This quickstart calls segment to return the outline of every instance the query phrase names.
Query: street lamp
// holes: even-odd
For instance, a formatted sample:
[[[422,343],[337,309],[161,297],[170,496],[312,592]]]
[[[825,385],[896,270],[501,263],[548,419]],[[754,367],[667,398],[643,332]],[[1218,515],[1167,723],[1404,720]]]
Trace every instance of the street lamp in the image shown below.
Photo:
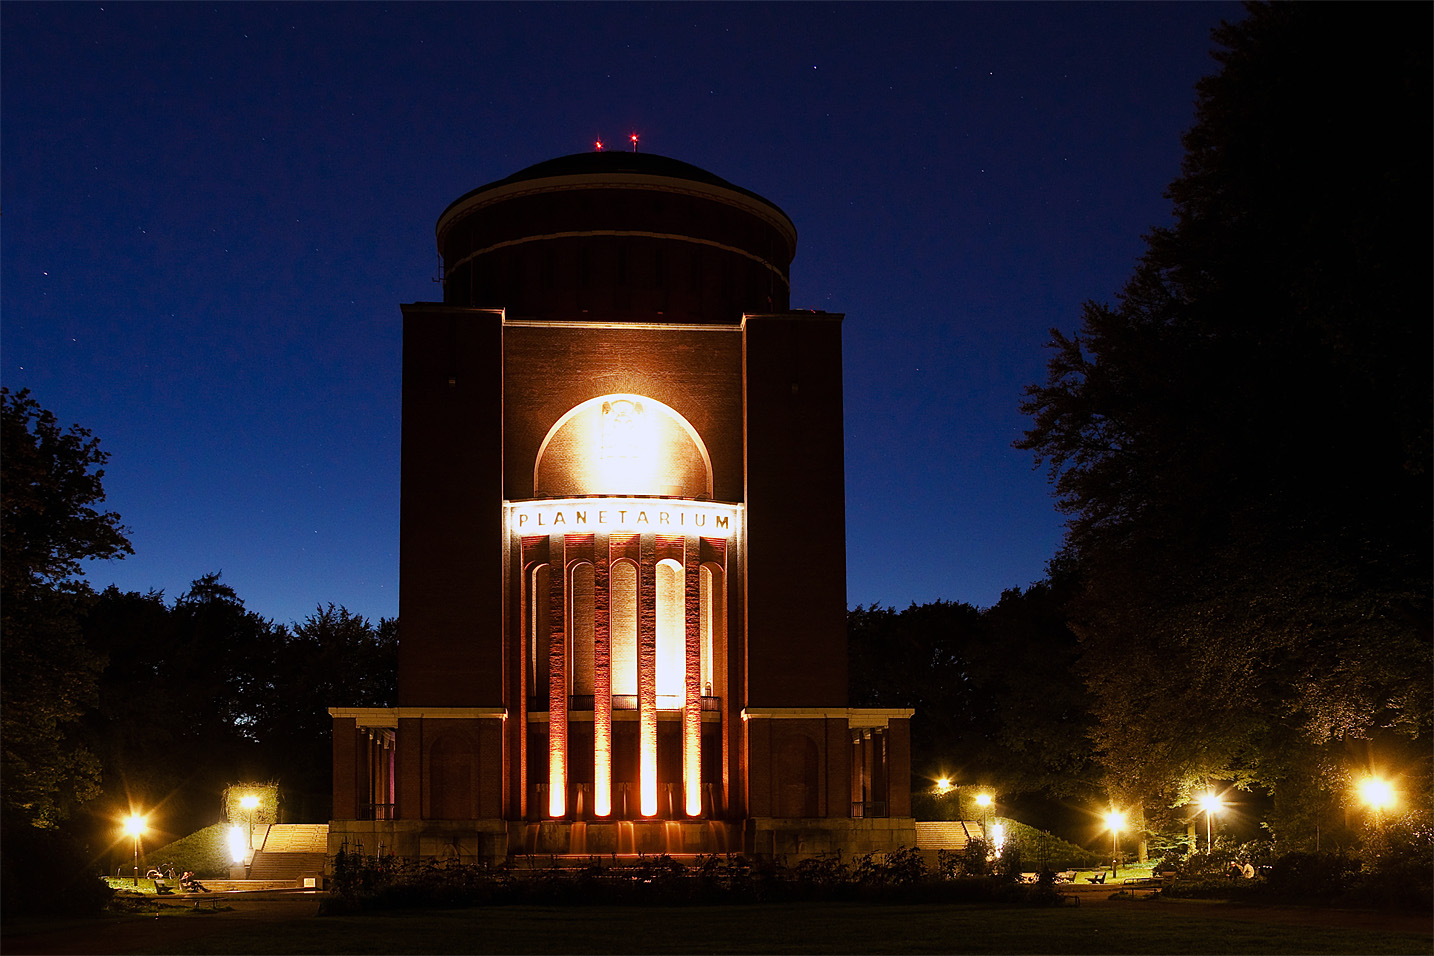
[[[936,779],[934,789],[935,795],[943,798],[948,794],[954,792],[956,807],[956,819],[961,820],[965,818],[960,791],[960,785],[946,774]],[[943,816],[946,812],[944,799],[941,804]]]
[[[976,801],[984,814],[983,831],[988,843],[993,847],[996,842],[991,832],[992,826],[992,812],[993,798],[988,791],[977,794]]]
[[[1393,789],[1389,782],[1380,778],[1371,776],[1364,781],[1360,788],[1361,796],[1365,803],[1370,806],[1374,813],[1376,828],[1382,827],[1381,811],[1387,807],[1393,806],[1395,799]]]
[[[1213,813],[1222,809],[1222,803],[1215,794],[1208,792],[1200,800],[1200,805],[1207,818],[1207,854],[1212,848],[1212,840],[1211,817]]]
[[[1113,846],[1112,878],[1118,878],[1118,861],[1119,857],[1118,840],[1118,832],[1124,825],[1125,821],[1122,813],[1112,810],[1105,818],[1106,824],[1112,832]]]
[[[124,832],[133,837],[134,852],[133,861],[133,881],[136,888],[138,884],[138,856],[141,837],[146,828],[146,818],[133,812],[124,824]]]
[[[249,794],[242,797],[240,802],[242,807],[246,813],[248,828],[248,832],[246,850],[252,851],[252,839],[254,812],[259,803],[259,799],[257,795]]]

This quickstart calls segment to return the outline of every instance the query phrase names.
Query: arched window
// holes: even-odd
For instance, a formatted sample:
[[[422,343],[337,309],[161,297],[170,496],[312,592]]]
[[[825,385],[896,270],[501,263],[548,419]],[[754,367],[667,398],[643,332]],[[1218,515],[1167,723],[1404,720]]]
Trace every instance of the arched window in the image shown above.
[[[569,694],[575,696],[594,695],[594,613],[595,603],[594,568],[591,563],[582,562],[571,566],[569,573],[568,607],[569,643],[568,655],[570,684]]]
[[[550,580],[550,566],[545,563],[531,567],[524,580],[523,606],[527,668],[527,692],[529,696],[545,702],[547,693],[549,623],[550,619],[548,599]],[[545,704],[539,704],[545,709]]]
[[[550,429],[539,449],[534,466],[534,495],[541,497],[602,494],[710,498],[712,494],[712,466],[704,442],[689,422],[674,409],[650,397],[633,394],[609,394],[585,401],[566,412]]]
[[[700,680],[703,696],[722,696],[720,689],[724,671],[719,665],[719,656],[725,654],[726,638],[725,576],[720,565],[708,562],[701,565],[699,582],[700,586],[701,668]]]
[[[682,565],[675,560],[665,559],[656,565],[656,691],[659,698],[659,708],[679,708],[685,695],[684,574]]]
[[[613,696],[636,696],[638,684],[637,671],[638,589],[636,564],[629,560],[620,560],[613,563],[610,570],[610,611],[611,679]]]

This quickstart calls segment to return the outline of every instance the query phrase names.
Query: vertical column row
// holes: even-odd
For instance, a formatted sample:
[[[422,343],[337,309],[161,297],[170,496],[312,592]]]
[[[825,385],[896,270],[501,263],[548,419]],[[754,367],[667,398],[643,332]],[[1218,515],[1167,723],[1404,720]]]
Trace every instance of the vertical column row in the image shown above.
[[[391,730],[369,728],[368,733],[370,790],[369,796],[373,820],[392,819],[393,794],[394,734]]]
[[[525,584],[529,589],[524,605],[524,656],[530,660],[531,682],[523,681],[528,691],[547,704],[546,817],[561,818],[572,809],[567,800],[575,759],[586,761],[584,741],[575,758],[571,736],[573,695],[592,698],[593,729],[591,814],[604,818],[613,814],[615,741],[614,698],[636,693],[638,814],[648,818],[678,809],[686,816],[702,815],[702,712],[705,678],[710,686],[711,626],[717,588],[704,584],[703,541],[697,536],[615,534],[599,540],[592,535],[569,535],[524,542]],[[670,781],[680,770],[680,801],[675,806],[659,807],[659,708],[681,708],[681,721],[676,765],[664,765]]]
[[[650,534],[640,538],[638,642],[637,651],[637,679],[639,730],[639,774],[640,812],[642,816],[655,816],[657,812],[657,725],[656,570],[655,540]]]
[[[863,728],[851,730],[852,749],[851,782],[852,817],[887,816],[889,812],[887,733],[883,728]]]
[[[699,538],[688,536],[684,542],[683,576],[684,693],[682,741],[684,796],[684,811],[689,816],[698,816],[702,813],[701,776],[701,726],[703,613]]]
[[[549,628],[547,662],[549,737],[548,786],[548,812],[551,817],[562,817],[566,814],[568,697],[567,682],[567,627],[565,617],[565,597],[567,578],[564,550],[558,548],[558,560],[549,575],[548,600]]]
[[[610,632],[610,547],[605,535],[597,537],[594,550],[594,655],[593,678],[594,714],[594,774],[593,813],[599,817],[608,817],[612,808],[612,663]]]

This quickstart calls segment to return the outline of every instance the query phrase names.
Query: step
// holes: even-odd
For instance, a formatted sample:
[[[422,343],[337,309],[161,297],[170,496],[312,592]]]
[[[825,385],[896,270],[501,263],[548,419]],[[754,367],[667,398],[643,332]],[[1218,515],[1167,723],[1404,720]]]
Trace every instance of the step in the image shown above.
[[[924,850],[960,850],[965,848],[971,840],[979,840],[984,838],[984,832],[980,823],[972,821],[915,822],[917,846]]]
[[[269,827],[259,849],[270,852],[327,853],[328,824],[274,824]]]
[[[304,853],[259,851],[255,854],[250,870],[250,877],[254,880],[289,880],[291,885],[305,876],[318,877],[324,873],[328,857],[325,853]]]

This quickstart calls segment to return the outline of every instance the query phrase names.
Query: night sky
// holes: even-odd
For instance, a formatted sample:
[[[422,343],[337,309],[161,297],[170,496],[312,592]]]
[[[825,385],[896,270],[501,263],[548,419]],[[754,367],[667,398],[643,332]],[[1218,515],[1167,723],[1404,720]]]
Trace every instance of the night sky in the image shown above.
[[[1193,123],[1194,81],[1212,71],[1210,28],[1242,11],[1230,3],[1064,4],[75,4],[0,4],[0,182],[5,210],[0,245],[0,380],[95,433],[108,453],[106,505],[128,525],[135,556],[88,567],[91,584],[180,596],[199,575],[219,570],[252,611],[288,624],[331,602],[372,618],[398,615],[401,302],[441,300],[433,224],[453,198],[536,162],[640,135],[640,148],[700,166],[781,206],[799,228],[791,305],[844,313],[849,606],[955,600],[989,607],[1004,589],[1039,581],[1062,535],[1045,474],[1011,444],[1028,425],[1018,409],[1023,386],[1043,379],[1049,328],[1075,329],[1083,300],[1110,301],[1133,269],[1145,232],[1171,218],[1163,190],[1179,174],[1180,134]]]

